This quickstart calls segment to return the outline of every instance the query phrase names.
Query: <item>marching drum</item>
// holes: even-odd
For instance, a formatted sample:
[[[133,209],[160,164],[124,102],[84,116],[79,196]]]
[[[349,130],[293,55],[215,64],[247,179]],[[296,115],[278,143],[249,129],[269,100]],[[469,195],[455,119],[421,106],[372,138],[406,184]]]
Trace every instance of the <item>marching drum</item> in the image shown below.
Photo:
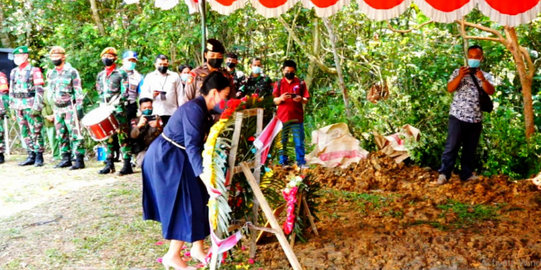
[[[88,130],[93,140],[98,141],[103,141],[107,139],[114,134],[119,127],[119,124],[116,118],[113,114],[114,107],[107,106],[103,106],[95,109],[91,111],[83,117],[82,121],[82,125]]]

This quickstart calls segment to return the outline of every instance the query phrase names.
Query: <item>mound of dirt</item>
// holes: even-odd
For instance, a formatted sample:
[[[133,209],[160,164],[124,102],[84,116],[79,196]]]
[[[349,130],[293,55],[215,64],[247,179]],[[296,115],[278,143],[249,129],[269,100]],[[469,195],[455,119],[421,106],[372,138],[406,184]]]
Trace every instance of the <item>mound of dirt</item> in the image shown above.
[[[506,176],[482,177],[474,181],[462,182],[454,175],[448,184],[440,186],[434,184],[438,173],[429,169],[399,164],[379,153],[374,153],[364,160],[346,169],[335,169],[317,168],[310,170],[313,181],[321,183],[323,196],[318,199],[319,204],[317,225],[320,235],[309,234],[308,243],[296,243],[294,250],[305,269],[470,269],[541,269],[541,193],[531,181],[510,181]],[[289,264],[277,242],[259,246],[257,260],[270,269],[289,269]],[[277,169],[276,176],[282,177],[287,173]]]

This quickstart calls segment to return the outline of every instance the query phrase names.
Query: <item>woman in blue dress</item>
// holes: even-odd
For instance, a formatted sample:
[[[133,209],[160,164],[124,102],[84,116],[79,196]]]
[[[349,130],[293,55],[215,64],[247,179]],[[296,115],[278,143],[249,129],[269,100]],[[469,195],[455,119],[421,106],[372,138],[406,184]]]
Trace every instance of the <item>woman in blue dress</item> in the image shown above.
[[[200,91],[202,95],[184,104],[173,114],[161,135],[152,142],[144,158],[142,167],[143,183],[143,216],[145,220],[154,220],[162,223],[162,234],[165,239],[171,240],[168,252],[162,257],[162,262],[166,269],[190,269],[180,255],[181,249],[185,241],[193,244],[190,256],[203,261],[205,256],[203,240],[210,234],[207,203],[209,197],[205,186],[199,178],[203,170],[202,161],[202,154],[205,138],[213,124],[212,113],[221,111],[219,107],[230,93],[229,81],[221,72],[212,72],[205,80]]]

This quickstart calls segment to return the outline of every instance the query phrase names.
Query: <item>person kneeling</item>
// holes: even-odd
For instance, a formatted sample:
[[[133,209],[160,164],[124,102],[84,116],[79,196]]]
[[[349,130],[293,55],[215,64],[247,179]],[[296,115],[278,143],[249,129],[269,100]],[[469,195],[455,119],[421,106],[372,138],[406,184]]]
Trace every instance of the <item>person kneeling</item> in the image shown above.
[[[141,98],[139,101],[140,111],[141,115],[131,121],[131,127],[130,138],[133,139],[132,153],[136,155],[136,163],[138,167],[141,167],[142,161],[147,149],[155,138],[159,136],[163,129],[163,125],[162,121],[158,115],[152,115],[153,107],[153,101],[149,98]]]

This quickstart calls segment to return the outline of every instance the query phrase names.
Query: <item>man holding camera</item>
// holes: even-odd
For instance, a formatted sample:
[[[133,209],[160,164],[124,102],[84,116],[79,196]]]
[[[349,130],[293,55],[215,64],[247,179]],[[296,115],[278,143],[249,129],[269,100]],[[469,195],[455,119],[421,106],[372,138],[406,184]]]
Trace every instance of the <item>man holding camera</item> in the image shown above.
[[[137,155],[136,160],[137,165],[140,167],[145,153],[151,143],[163,130],[163,124],[161,118],[153,113],[153,101],[149,98],[140,98],[139,103],[141,116],[138,118],[133,119],[131,123],[132,129],[131,127],[130,137],[133,141],[132,152]]]
[[[297,165],[302,169],[306,168],[304,141],[305,136],[304,132],[303,117],[304,119],[303,105],[307,103],[310,96],[305,82],[295,76],[297,64],[291,60],[285,60],[282,67],[283,78],[277,82],[273,93],[274,99],[274,103],[278,106],[277,111],[277,116],[282,123],[284,123],[282,133],[282,149],[279,151],[280,155],[280,164],[284,166],[288,166],[287,145],[289,133],[293,133],[293,140],[295,145],[295,149]]]
[[[175,72],[168,70],[169,66],[169,61],[166,55],[158,55],[155,60],[155,66],[156,70],[146,75],[141,88],[141,97],[149,98],[153,100],[154,113],[160,116],[165,126],[172,114],[183,104],[184,98],[184,88],[180,76]]]
[[[461,169],[460,176],[461,181],[473,180],[477,178],[473,173],[475,161],[475,154],[482,129],[482,113],[480,103],[480,89],[491,96],[495,91],[493,79],[490,74],[479,69],[480,64],[483,59],[483,49],[477,45],[473,45],[468,48],[468,66],[464,66],[454,71],[448,83],[448,92],[454,93],[453,100],[451,106],[448,127],[448,135],[444,151],[442,157],[442,161],[437,182],[439,185],[447,183],[454,168],[459,149],[462,145]]]

